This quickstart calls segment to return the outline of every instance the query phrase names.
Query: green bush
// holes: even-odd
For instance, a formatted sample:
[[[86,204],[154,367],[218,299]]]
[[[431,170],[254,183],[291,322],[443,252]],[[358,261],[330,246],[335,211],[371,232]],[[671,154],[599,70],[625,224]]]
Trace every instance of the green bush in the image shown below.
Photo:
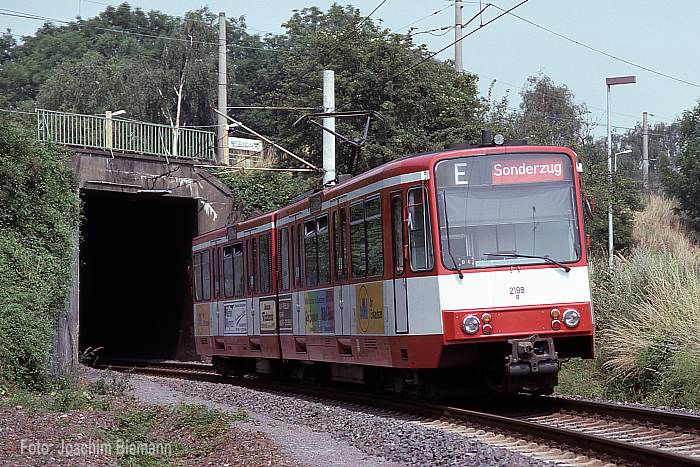
[[[33,134],[0,120],[0,236],[0,379],[32,388],[42,388],[48,384],[47,368],[50,356],[51,340],[57,316],[64,310],[67,296],[74,242],[73,236],[78,219],[79,203],[75,190],[74,176],[68,164],[68,155],[63,151],[36,143]]]
[[[269,211],[283,206],[296,196],[316,186],[320,186],[321,181],[319,177],[312,177],[281,172],[258,172],[228,173],[217,176],[232,190],[234,209],[244,218],[260,213]]]
[[[700,408],[700,250],[691,240],[681,221],[673,214],[676,204],[657,196],[647,200],[645,209],[636,215],[633,233],[636,245],[626,257],[616,256],[613,275],[607,272],[607,259],[592,262],[593,297],[598,331],[596,360],[589,368],[578,368],[577,378],[595,381],[593,385],[604,390],[595,395],[660,404]],[[578,393],[576,385],[568,383],[569,374],[563,374],[561,392]]]

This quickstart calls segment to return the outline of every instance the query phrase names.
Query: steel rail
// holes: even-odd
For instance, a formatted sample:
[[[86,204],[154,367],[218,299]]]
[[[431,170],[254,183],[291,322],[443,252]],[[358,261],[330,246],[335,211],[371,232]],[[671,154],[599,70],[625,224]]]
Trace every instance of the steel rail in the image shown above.
[[[543,397],[539,396],[525,396],[528,397],[537,397],[544,400],[546,404],[560,410],[580,412],[612,417],[617,417],[625,419],[632,419],[643,422],[650,422],[656,425],[674,426],[688,429],[692,429],[700,431],[700,416],[696,415],[662,410],[658,409],[629,406],[623,406],[612,403],[608,403],[593,401],[572,399],[548,396]]]
[[[362,405],[429,418],[446,419],[474,425],[484,425],[492,429],[500,430],[528,438],[538,438],[544,444],[556,443],[558,447],[566,447],[604,455],[643,465],[670,466],[700,466],[700,459],[674,453],[670,451],[652,448],[569,429],[497,414],[462,408],[433,404],[417,403],[379,395],[335,388],[328,388],[257,379],[224,377],[217,374],[212,366],[199,363],[179,362],[154,362],[134,360],[103,360],[96,362],[95,367],[141,374],[174,377],[193,380],[237,385],[252,389],[290,393],[304,397],[311,397]],[[531,401],[543,400],[563,409],[613,416],[664,425],[695,429],[700,428],[698,416],[657,410],[622,406],[597,402],[577,401],[552,397],[540,397],[529,396]]]

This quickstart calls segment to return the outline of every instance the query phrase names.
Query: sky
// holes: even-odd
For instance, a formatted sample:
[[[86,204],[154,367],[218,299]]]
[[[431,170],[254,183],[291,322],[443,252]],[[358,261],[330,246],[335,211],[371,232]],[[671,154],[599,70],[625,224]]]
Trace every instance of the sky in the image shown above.
[[[463,58],[465,70],[479,75],[479,89],[484,96],[494,78],[496,97],[508,93],[512,107],[519,105],[519,94],[528,76],[545,73],[557,84],[566,84],[574,94],[576,102],[586,104],[599,125],[595,133],[602,137],[606,130],[606,77],[636,75],[637,84],[615,86],[611,90],[611,123],[621,133],[641,120],[643,111],[651,113],[650,122],[670,122],[695,105],[700,97],[700,28],[697,23],[700,16],[700,2],[695,0],[676,0],[672,3],[653,0],[530,0],[512,12],[564,36],[629,62],[625,63],[566,40],[509,15],[496,20],[463,40]],[[177,16],[206,5],[214,12],[224,11],[228,17],[244,16],[251,33],[283,33],[282,23],[289,18],[293,10],[313,6],[326,10],[333,0],[260,0],[236,1],[212,0],[208,2],[193,0],[133,0],[130,5],[147,10],[158,10]],[[454,9],[450,0],[387,0],[371,17],[394,31],[405,33],[409,24],[421,31],[454,25]],[[95,16],[109,4],[117,5],[121,2],[77,0],[2,0],[2,8],[66,20]],[[31,35],[42,23],[38,21],[0,15],[0,29],[10,28],[14,34]],[[430,50],[438,50],[454,41],[454,31],[441,36],[421,34],[413,40],[424,42]],[[367,16],[382,0],[344,0],[336,3],[351,4]],[[479,1],[463,1],[463,22],[479,12]],[[484,23],[500,12],[491,6],[482,15]],[[513,0],[494,0],[499,7],[509,8],[520,2]],[[692,83],[688,84],[631,65],[635,64]],[[436,57],[441,59],[454,58],[452,47]],[[478,18],[470,27],[478,26]]]

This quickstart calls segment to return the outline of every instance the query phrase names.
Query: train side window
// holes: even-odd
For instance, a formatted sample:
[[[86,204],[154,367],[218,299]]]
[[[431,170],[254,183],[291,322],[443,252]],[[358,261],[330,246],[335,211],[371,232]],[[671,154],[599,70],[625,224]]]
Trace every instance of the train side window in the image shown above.
[[[304,223],[304,250],[305,268],[306,286],[313,286],[317,284],[318,280],[318,245],[314,220],[309,220]]]
[[[297,284],[297,274],[296,270],[297,266],[296,255],[296,244],[295,227],[293,223],[290,228],[290,245],[291,267],[290,274],[291,284],[291,288],[296,288]]]
[[[338,279],[346,279],[347,247],[346,237],[347,233],[347,221],[346,210],[344,207],[340,209],[339,231],[339,256],[336,260],[337,263]]]
[[[397,275],[403,274],[405,265],[404,252],[404,241],[403,218],[403,201],[400,193],[392,194],[391,200],[392,234],[393,257],[394,265],[394,270]]]
[[[353,279],[364,278],[367,270],[366,259],[366,238],[364,218],[364,204],[360,202],[350,206],[350,247],[352,271],[352,275]]]
[[[228,298],[234,296],[234,285],[233,262],[233,249],[231,246],[223,247],[223,270],[224,296]]]
[[[367,256],[367,277],[374,277],[382,276],[384,269],[383,234],[382,229],[381,206],[381,198],[377,197],[365,201],[365,212]]]
[[[215,247],[213,251],[213,273],[214,295],[215,299],[220,297],[220,248]]]
[[[261,235],[259,244],[260,250],[259,257],[260,265],[259,263],[260,277],[260,291],[264,293],[270,292],[271,288],[271,263],[270,265],[271,257],[270,253],[271,245],[271,236],[269,233]]]
[[[338,238],[338,210],[333,210],[331,217],[332,231],[330,244],[332,252],[332,273],[334,277],[338,278],[339,275],[337,266],[338,262],[339,249]]]
[[[192,269],[194,294],[195,301],[202,301],[202,265],[201,260],[202,256],[201,253],[195,253],[193,256],[193,265]]]
[[[317,244],[318,270],[318,283],[323,284],[330,282],[330,258],[329,243],[328,220],[327,214],[316,218]]]
[[[250,265],[249,272],[249,292],[254,293],[256,290],[257,268],[257,238],[253,238],[251,241],[251,248],[248,263]]]
[[[210,251],[208,250],[203,252],[202,253],[202,259],[201,263],[202,271],[202,299],[206,301],[211,299],[211,279],[210,256]]]
[[[434,260],[429,205],[427,201],[427,190],[422,187],[413,187],[408,190],[407,198],[409,243],[411,271],[421,271],[433,269]]]
[[[289,261],[290,257],[289,250],[290,245],[289,242],[289,231],[288,227],[283,227],[280,231],[280,266],[281,288],[283,290],[289,290],[290,286],[290,266]]]
[[[244,294],[245,284],[244,263],[243,246],[242,243],[238,243],[233,246],[233,272],[234,294],[237,298]]]
[[[296,283],[297,287],[302,287],[302,240],[303,236],[302,227],[302,223],[297,224],[296,259],[296,267],[295,271]]]

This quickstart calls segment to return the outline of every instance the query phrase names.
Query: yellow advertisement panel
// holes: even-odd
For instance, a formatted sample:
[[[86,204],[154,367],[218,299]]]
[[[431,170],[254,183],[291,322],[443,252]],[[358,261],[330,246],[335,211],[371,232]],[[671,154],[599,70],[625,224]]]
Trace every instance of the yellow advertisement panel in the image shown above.
[[[376,282],[374,283],[355,285],[355,297],[356,311],[357,333],[384,334],[384,325],[383,282]]]
[[[210,306],[207,302],[202,304],[195,304],[195,336],[211,336],[211,321]]]

